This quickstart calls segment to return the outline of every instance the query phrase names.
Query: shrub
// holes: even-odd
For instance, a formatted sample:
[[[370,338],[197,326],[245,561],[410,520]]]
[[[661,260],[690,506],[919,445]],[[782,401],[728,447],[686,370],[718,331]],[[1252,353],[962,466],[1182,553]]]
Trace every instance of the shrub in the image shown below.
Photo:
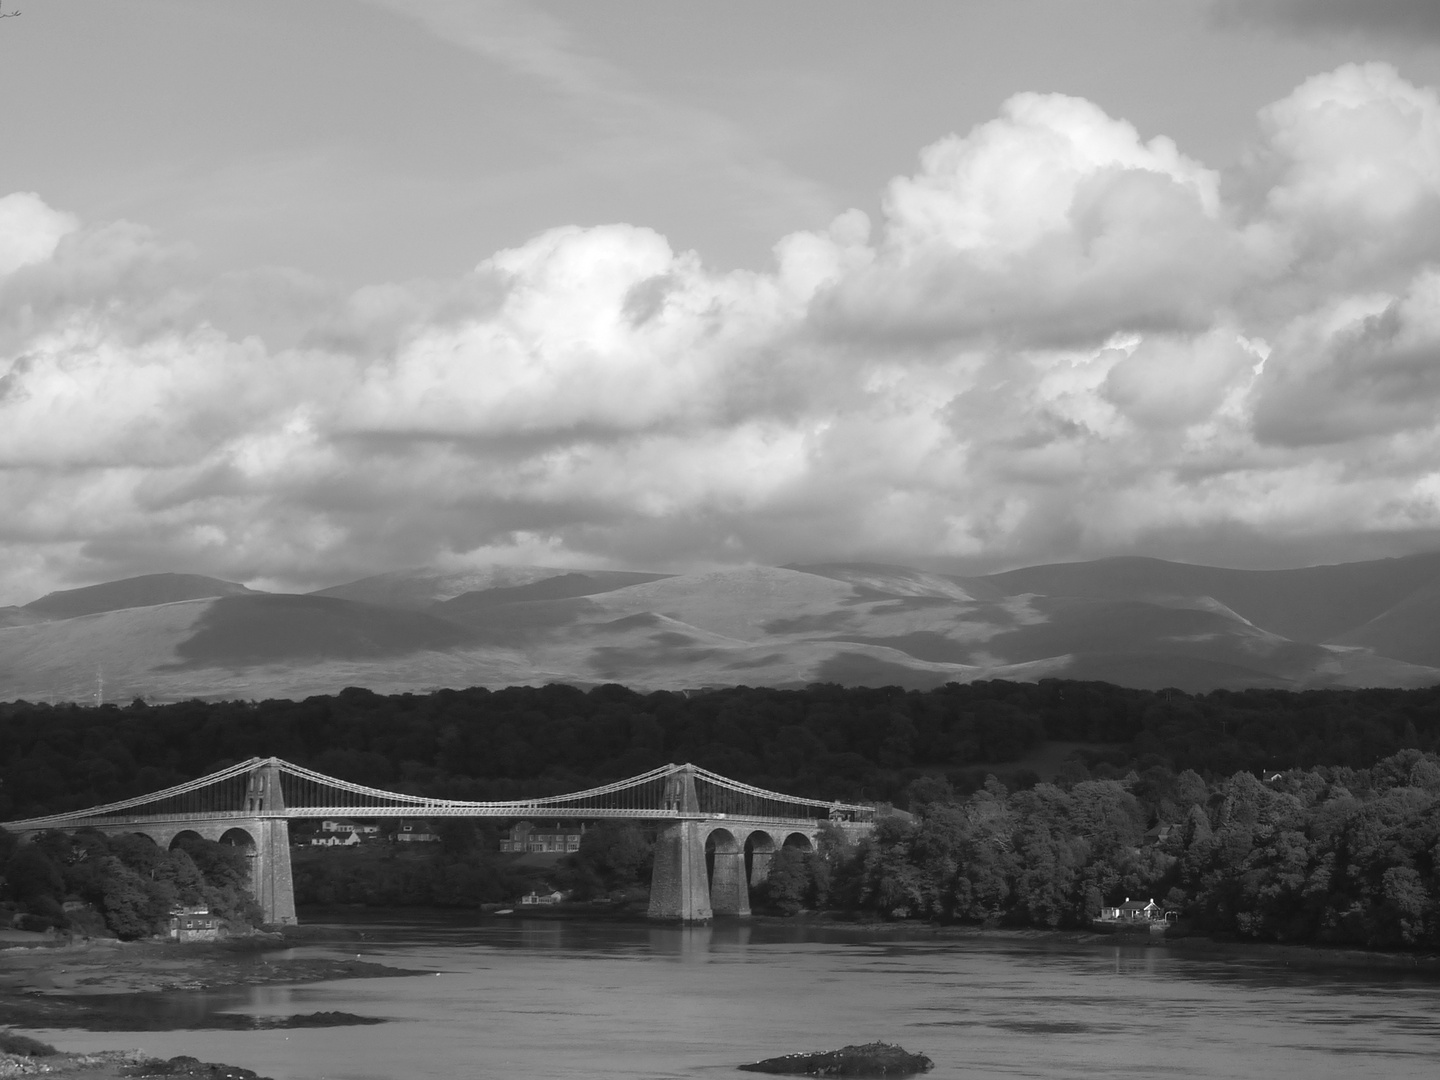
[[[59,1053],[54,1047],[33,1038],[10,1031],[0,1031],[0,1052],[27,1057],[36,1057],[51,1056]]]

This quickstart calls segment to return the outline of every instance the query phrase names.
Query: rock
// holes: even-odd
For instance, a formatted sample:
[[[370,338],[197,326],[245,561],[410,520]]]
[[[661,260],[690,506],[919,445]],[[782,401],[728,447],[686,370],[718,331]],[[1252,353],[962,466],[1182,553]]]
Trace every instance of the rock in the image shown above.
[[[897,1045],[875,1042],[867,1044],[846,1046],[839,1050],[821,1053],[793,1054],[739,1066],[740,1070],[764,1073],[817,1076],[884,1077],[906,1077],[930,1070],[934,1063],[924,1054],[912,1054]]]
[[[178,1056],[167,1060],[148,1060],[122,1070],[123,1075],[130,1077],[166,1077],[175,1080],[266,1080],[251,1070],[221,1064],[204,1062],[189,1056]]]

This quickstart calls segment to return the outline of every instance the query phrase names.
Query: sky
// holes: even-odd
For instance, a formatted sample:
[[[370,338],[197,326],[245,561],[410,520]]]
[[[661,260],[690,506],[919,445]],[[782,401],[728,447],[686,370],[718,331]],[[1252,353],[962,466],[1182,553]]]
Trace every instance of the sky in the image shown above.
[[[1431,0],[785,0],[695,4],[663,0],[126,0],[2,0],[0,66],[0,603],[24,603],[50,590],[162,570],[209,574],[263,588],[310,589],[401,567],[510,563],[665,570],[864,559],[967,573],[1124,554],[1263,569],[1440,549],[1440,7]]]

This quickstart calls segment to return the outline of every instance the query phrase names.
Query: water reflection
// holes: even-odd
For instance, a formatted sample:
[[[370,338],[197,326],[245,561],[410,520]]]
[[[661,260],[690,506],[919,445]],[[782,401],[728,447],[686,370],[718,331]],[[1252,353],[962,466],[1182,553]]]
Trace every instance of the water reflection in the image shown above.
[[[1112,948],[1114,974],[1118,976],[1143,974],[1150,975],[1157,971],[1157,962],[1161,959],[1159,950],[1144,948],[1118,946]]]
[[[519,947],[530,949],[560,949],[566,946],[564,924],[556,920],[526,920],[519,923]]]
[[[1003,937],[868,936],[860,930],[733,920],[697,927],[513,918],[433,919],[347,922],[363,939],[366,956],[431,975],[248,989],[228,994],[133,995],[127,1006],[139,1018],[174,1017],[192,1023],[217,1010],[269,1015],[331,1009],[390,1018],[386,1025],[336,1031],[147,1033],[142,1040],[68,1032],[48,1040],[70,1048],[140,1044],[150,1051],[234,1062],[281,1080],[438,1080],[455,1076],[560,1080],[713,1080],[746,1060],[879,1038],[927,1053],[938,1063],[930,1078],[1006,1076],[1052,1080],[1112,1076],[1294,1080],[1361,1075],[1397,1080],[1432,1076],[1440,1045],[1440,981],[1433,973],[1322,969],[1261,955],[1194,956],[1178,948]],[[297,948],[295,956],[354,956],[354,946]]]

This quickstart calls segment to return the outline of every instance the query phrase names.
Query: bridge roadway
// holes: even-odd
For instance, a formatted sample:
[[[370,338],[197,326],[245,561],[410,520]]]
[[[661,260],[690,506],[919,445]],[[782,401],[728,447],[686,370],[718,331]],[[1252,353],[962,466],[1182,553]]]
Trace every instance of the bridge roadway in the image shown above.
[[[745,785],[692,765],[668,765],[610,785],[560,796],[508,802],[473,802],[433,799],[374,789],[329,777],[276,758],[255,759],[150,795],[78,811],[2,824],[23,840],[49,829],[93,829],[112,835],[136,832],[169,849],[186,834],[244,846],[251,857],[250,886],[268,924],[296,923],[288,823],[295,819],[435,817],[644,821],[658,825],[649,917],[698,923],[718,915],[749,916],[749,890],[766,879],[775,853],[786,847],[814,850],[821,830],[832,824],[854,841],[873,828],[874,807],[799,798]],[[287,792],[304,805],[287,805]]]

